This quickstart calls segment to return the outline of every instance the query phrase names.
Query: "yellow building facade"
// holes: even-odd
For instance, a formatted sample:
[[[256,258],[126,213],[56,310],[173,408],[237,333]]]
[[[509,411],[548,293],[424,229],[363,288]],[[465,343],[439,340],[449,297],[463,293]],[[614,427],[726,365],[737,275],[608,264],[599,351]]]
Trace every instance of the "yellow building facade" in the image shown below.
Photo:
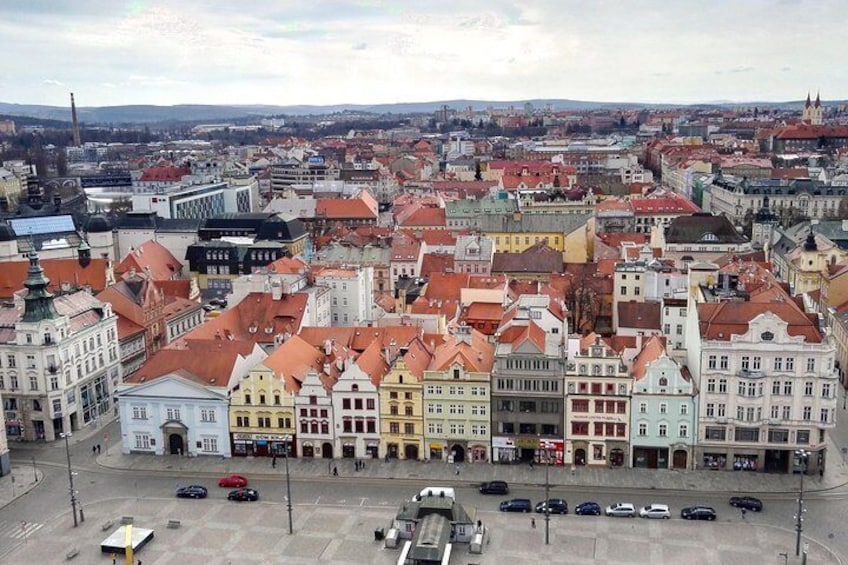
[[[423,428],[423,418],[422,383],[407,363],[406,355],[399,355],[392,364],[389,372],[383,378],[379,387],[381,444],[380,451],[390,458],[418,460],[422,457],[424,445]]]
[[[229,422],[233,456],[261,456],[284,455],[286,443],[290,446],[290,453],[294,453],[292,447],[295,440],[294,396],[285,390],[284,381],[274,375],[274,371],[263,363],[260,363],[230,391]]]

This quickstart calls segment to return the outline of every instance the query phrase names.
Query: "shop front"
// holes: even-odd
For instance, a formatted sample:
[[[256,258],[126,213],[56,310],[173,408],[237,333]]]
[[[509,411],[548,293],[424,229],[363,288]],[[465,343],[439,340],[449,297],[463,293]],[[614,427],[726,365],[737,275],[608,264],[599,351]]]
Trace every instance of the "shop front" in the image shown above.
[[[538,447],[536,451],[534,462],[542,464],[548,463],[552,465],[564,465],[565,457],[565,441],[558,439],[543,439],[538,442]]]
[[[445,444],[438,442],[429,442],[428,445],[429,460],[440,461],[444,460],[445,456],[446,448]]]
[[[270,457],[276,455],[281,457],[286,455],[286,444],[289,443],[289,456],[296,457],[296,451],[291,446],[295,441],[294,436],[279,434],[266,434],[236,433],[232,435],[233,439],[232,444],[232,452],[234,456],[263,457]]]
[[[492,462],[506,464],[514,462],[516,459],[516,448],[513,437],[496,436],[492,438]]]
[[[484,463],[488,461],[488,453],[489,449],[486,445],[474,443],[469,445],[469,461],[473,463]]]
[[[632,466],[636,468],[661,469],[667,469],[669,464],[668,459],[669,448],[647,447],[633,447],[633,457]]]

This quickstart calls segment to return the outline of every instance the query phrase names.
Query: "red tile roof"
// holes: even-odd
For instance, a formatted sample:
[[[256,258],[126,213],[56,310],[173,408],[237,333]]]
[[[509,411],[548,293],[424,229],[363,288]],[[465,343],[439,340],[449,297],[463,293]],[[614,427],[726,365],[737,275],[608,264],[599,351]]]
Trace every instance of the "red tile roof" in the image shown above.
[[[158,351],[137,371],[127,378],[126,382],[138,384],[174,372],[185,370],[184,376],[204,386],[227,387],[237,362],[253,353],[256,344],[242,341],[229,341],[224,339],[210,340],[195,340],[181,341]]]
[[[454,258],[452,254],[442,253],[427,253],[423,255],[421,270],[421,276],[426,278],[431,276],[435,273],[446,273],[448,270],[453,271],[454,267]]]
[[[322,371],[325,358],[325,354],[295,334],[285,341],[263,361],[263,365],[271,369],[277,379],[282,379],[288,392],[296,393],[310,369],[320,372]]]
[[[643,330],[661,330],[661,304],[658,302],[631,302],[618,302],[618,326]]]
[[[431,227],[444,228],[446,225],[446,214],[444,208],[426,207],[419,207],[402,221],[399,220],[399,225],[406,228],[413,227]]]
[[[221,339],[229,341],[243,341],[253,343],[274,343],[275,336],[294,335],[301,329],[308,296],[302,293],[289,294],[275,301],[269,293],[254,292],[247,295],[242,301],[226,310],[220,315],[206,322],[193,330],[181,339]]]
[[[445,342],[436,348],[433,359],[428,367],[428,371],[445,371],[449,369],[455,364],[459,364],[465,371],[490,373],[493,365],[494,355],[494,347],[483,334],[471,328],[470,343],[462,340],[455,334],[447,337]]]
[[[183,176],[192,174],[190,168],[186,167],[162,166],[144,168],[142,174],[139,179],[140,182],[169,182],[176,183],[180,182]]]
[[[664,339],[659,336],[650,336],[644,344],[642,349],[637,355],[633,362],[633,366],[631,372],[635,380],[639,380],[645,376],[647,367],[666,353]]]
[[[363,191],[355,198],[346,199],[330,198],[322,198],[317,200],[316,205],[316,216],[330,220],[365,220],[376,221],[378,214],[376,201],[370,195],[367,191]]]
[[[702,339],[730,341],[732,335],[742,335],[748,332],[750,322],[757,316],[766,312],[771,312],[788,324],[787,331],[789,335],[803,337],[807,343],[821,343],[824,339],[816,324],[793,302],[785,297],[773,298],[775,287],[756,298],[752,295],[752,302],[723,302],[702,304],[698,306],[700,333]]]
[[[150,276],[154,281],[178,278],[183,265],[171,252],[157,241],[150,240],[141,244],[138,248],[131,251],[122,259],[115,269],[116,274],[122,274],[134,271],[140,274],[150,270]]]
[[[40,264],[50,282],[48,289],[53,292],[61,289],[64,284],[79,288],[89,286],[95,294],[106,288],[106,270],[109,262],[104,259],[92,259],[86,267],[82,267],[76,259],[68,258],[66,259],[41,259]],[[24,288],[23,284],[26,279],[30,261],[4,261],[0,270],[0,298],[7,299],[13,298],[15,292]]]
[[[494,303],[488,303],[474,302],[467,307],[462,317],[464,320],[477,321],[500,321],[504,312],[503,308],[500,304]]]
[[[545,331],[534,322],[530,321],[525,325],[512,325],[502,332],[498,339],[499,343],[511,343],[513,351],[522,345],[521,344],[528,340],[532,342],[538,351],[545,352]]]

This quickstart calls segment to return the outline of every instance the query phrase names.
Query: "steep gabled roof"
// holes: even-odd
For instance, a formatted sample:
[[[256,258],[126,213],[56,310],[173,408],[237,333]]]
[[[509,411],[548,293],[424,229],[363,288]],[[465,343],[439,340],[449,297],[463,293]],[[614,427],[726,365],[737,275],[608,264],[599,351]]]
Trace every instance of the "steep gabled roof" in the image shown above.
[[[129,252],[121,261],[115,269],[116,274],[122,274],[134,271],[138,273],[143,273],[149,270],[151,280],[168,280],[178,276],[183,266],[181,262],[165,247],[155,240],[150,240],[143,243],[137,248]]]
[[[642,349],[637,355],[633,362],[633,367],[631,372],[635,380],[639,380],[645,376],[647,367],[662,356],[666,354],[664,339],[659,336],[651,336],[645,343]]]
[[[471,328],[470,343],[462,340],[458,335],[449,336],[444,343],[436,348],[435,353],[428,370],[433,371],[443,371],[447,370],[456,363],[460,365],[467,371],[489,373],[492,368],[494,356],[494,347],[483,334]]]

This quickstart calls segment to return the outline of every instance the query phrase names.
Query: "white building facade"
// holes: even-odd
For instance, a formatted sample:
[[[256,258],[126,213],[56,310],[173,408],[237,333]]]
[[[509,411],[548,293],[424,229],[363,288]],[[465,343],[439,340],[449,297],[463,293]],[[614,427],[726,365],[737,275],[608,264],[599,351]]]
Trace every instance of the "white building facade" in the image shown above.
[[[169,374],[142,384],[120,386],[117,395],[121,426],[122,453],[143,453],[161,455],[213,456],[231,457],[228,416],[229,399],[225,388],[205,386],[176,374]]]

